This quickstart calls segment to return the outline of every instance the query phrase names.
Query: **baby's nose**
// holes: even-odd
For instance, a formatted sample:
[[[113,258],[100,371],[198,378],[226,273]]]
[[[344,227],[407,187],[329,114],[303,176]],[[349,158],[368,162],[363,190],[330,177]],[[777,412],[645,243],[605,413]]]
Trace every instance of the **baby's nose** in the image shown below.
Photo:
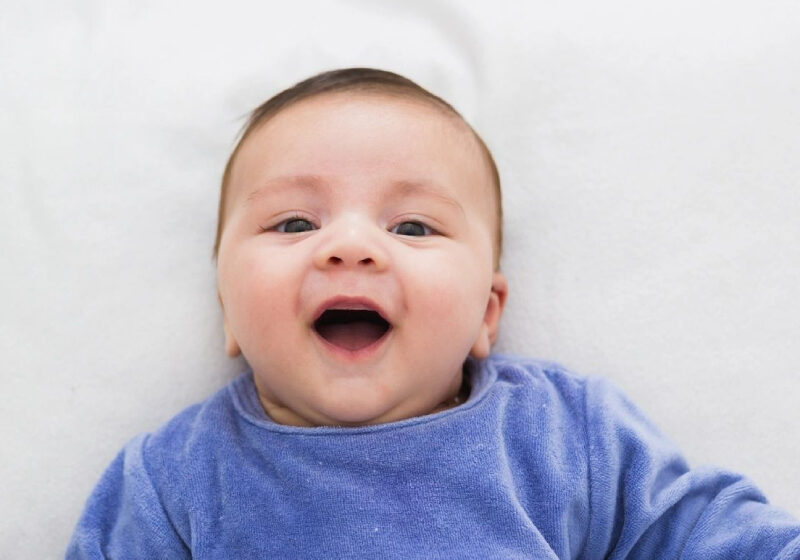
[[[314,254],[314,263],[317,268],[324,269],[335,267],[344,268],[372,269],[379,271],[385,270],[388,264],[388,256],[385,248],[382,244],[383,231],[378,226],[358,217],[352,217],[328,225],[326,235]]]

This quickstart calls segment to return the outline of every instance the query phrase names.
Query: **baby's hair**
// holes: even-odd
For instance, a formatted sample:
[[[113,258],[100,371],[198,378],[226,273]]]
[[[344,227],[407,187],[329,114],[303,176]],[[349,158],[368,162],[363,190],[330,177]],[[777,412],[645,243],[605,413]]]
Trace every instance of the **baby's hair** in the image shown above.
[[[494,268],[498,269],[502,244],[502,206],[500,180],[498,170],[490,151],[478,134],[450,104],[407,78],[392,72],[369,68],[347,68],[320,73],[296,84],[272,97],[252,111],[247,121],[239,133],[239,139],[226,164],[223,175],[219,202],[217,232],[213,252],[213,259],[217,259],[225,220],[227,195],[233,164],[240,149],[244,142],[254,130],[284,109],[302,100],[327,93],[349,91],[394,95],[424,101],[463,122],[472,133],[485,157],[491,175],[494,199],[496,206],[496,224],[494,234]]]

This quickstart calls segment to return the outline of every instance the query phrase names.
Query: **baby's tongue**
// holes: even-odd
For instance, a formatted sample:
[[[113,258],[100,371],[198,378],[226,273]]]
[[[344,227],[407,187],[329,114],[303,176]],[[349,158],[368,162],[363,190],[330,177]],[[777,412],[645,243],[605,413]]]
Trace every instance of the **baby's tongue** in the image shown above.
[[[353,351],[358,350],[367,346],[379,339],[385,331],[381,326],[367,321],[354,321],[346,323],[335,323],[320,325],[317,330],[322,337],[332,344]]]

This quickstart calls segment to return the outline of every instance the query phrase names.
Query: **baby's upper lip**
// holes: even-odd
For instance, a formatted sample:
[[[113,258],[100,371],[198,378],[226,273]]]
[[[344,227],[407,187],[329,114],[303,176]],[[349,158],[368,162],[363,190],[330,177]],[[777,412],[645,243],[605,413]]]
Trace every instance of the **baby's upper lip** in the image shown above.
[[[337,295],[326,300],[317,307],[313,317],[312,324],[318,320],[326,310],[332,309],[343,310],[367,310],[374,311],[380,315],[384,320],[391,324],[388,313],[379,305],[368,297],[360,296]]]

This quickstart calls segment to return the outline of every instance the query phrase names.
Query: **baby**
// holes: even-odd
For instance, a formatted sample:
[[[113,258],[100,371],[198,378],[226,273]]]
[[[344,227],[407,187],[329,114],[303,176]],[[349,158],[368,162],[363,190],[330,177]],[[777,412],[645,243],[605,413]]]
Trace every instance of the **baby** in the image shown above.
[[[553,363],[490,354],[509,289],[499,266],[502,215],[499,178],[492,156],[480,138],[450,105],[402,76],[373,69],[348,69],[318,74],[275,96],[254,111],[224,171],[215,251],[227,354],[244,356],[250,368],[211,398],[182,412],[160,430],[131,440],[107,470],[88,501],[68,549],[67,558],[485,558],[800,559],[800,522],[770,505],[748,479],[719,469],[690,470],[671,444],[619,392],[603,380],[578,376]]]

